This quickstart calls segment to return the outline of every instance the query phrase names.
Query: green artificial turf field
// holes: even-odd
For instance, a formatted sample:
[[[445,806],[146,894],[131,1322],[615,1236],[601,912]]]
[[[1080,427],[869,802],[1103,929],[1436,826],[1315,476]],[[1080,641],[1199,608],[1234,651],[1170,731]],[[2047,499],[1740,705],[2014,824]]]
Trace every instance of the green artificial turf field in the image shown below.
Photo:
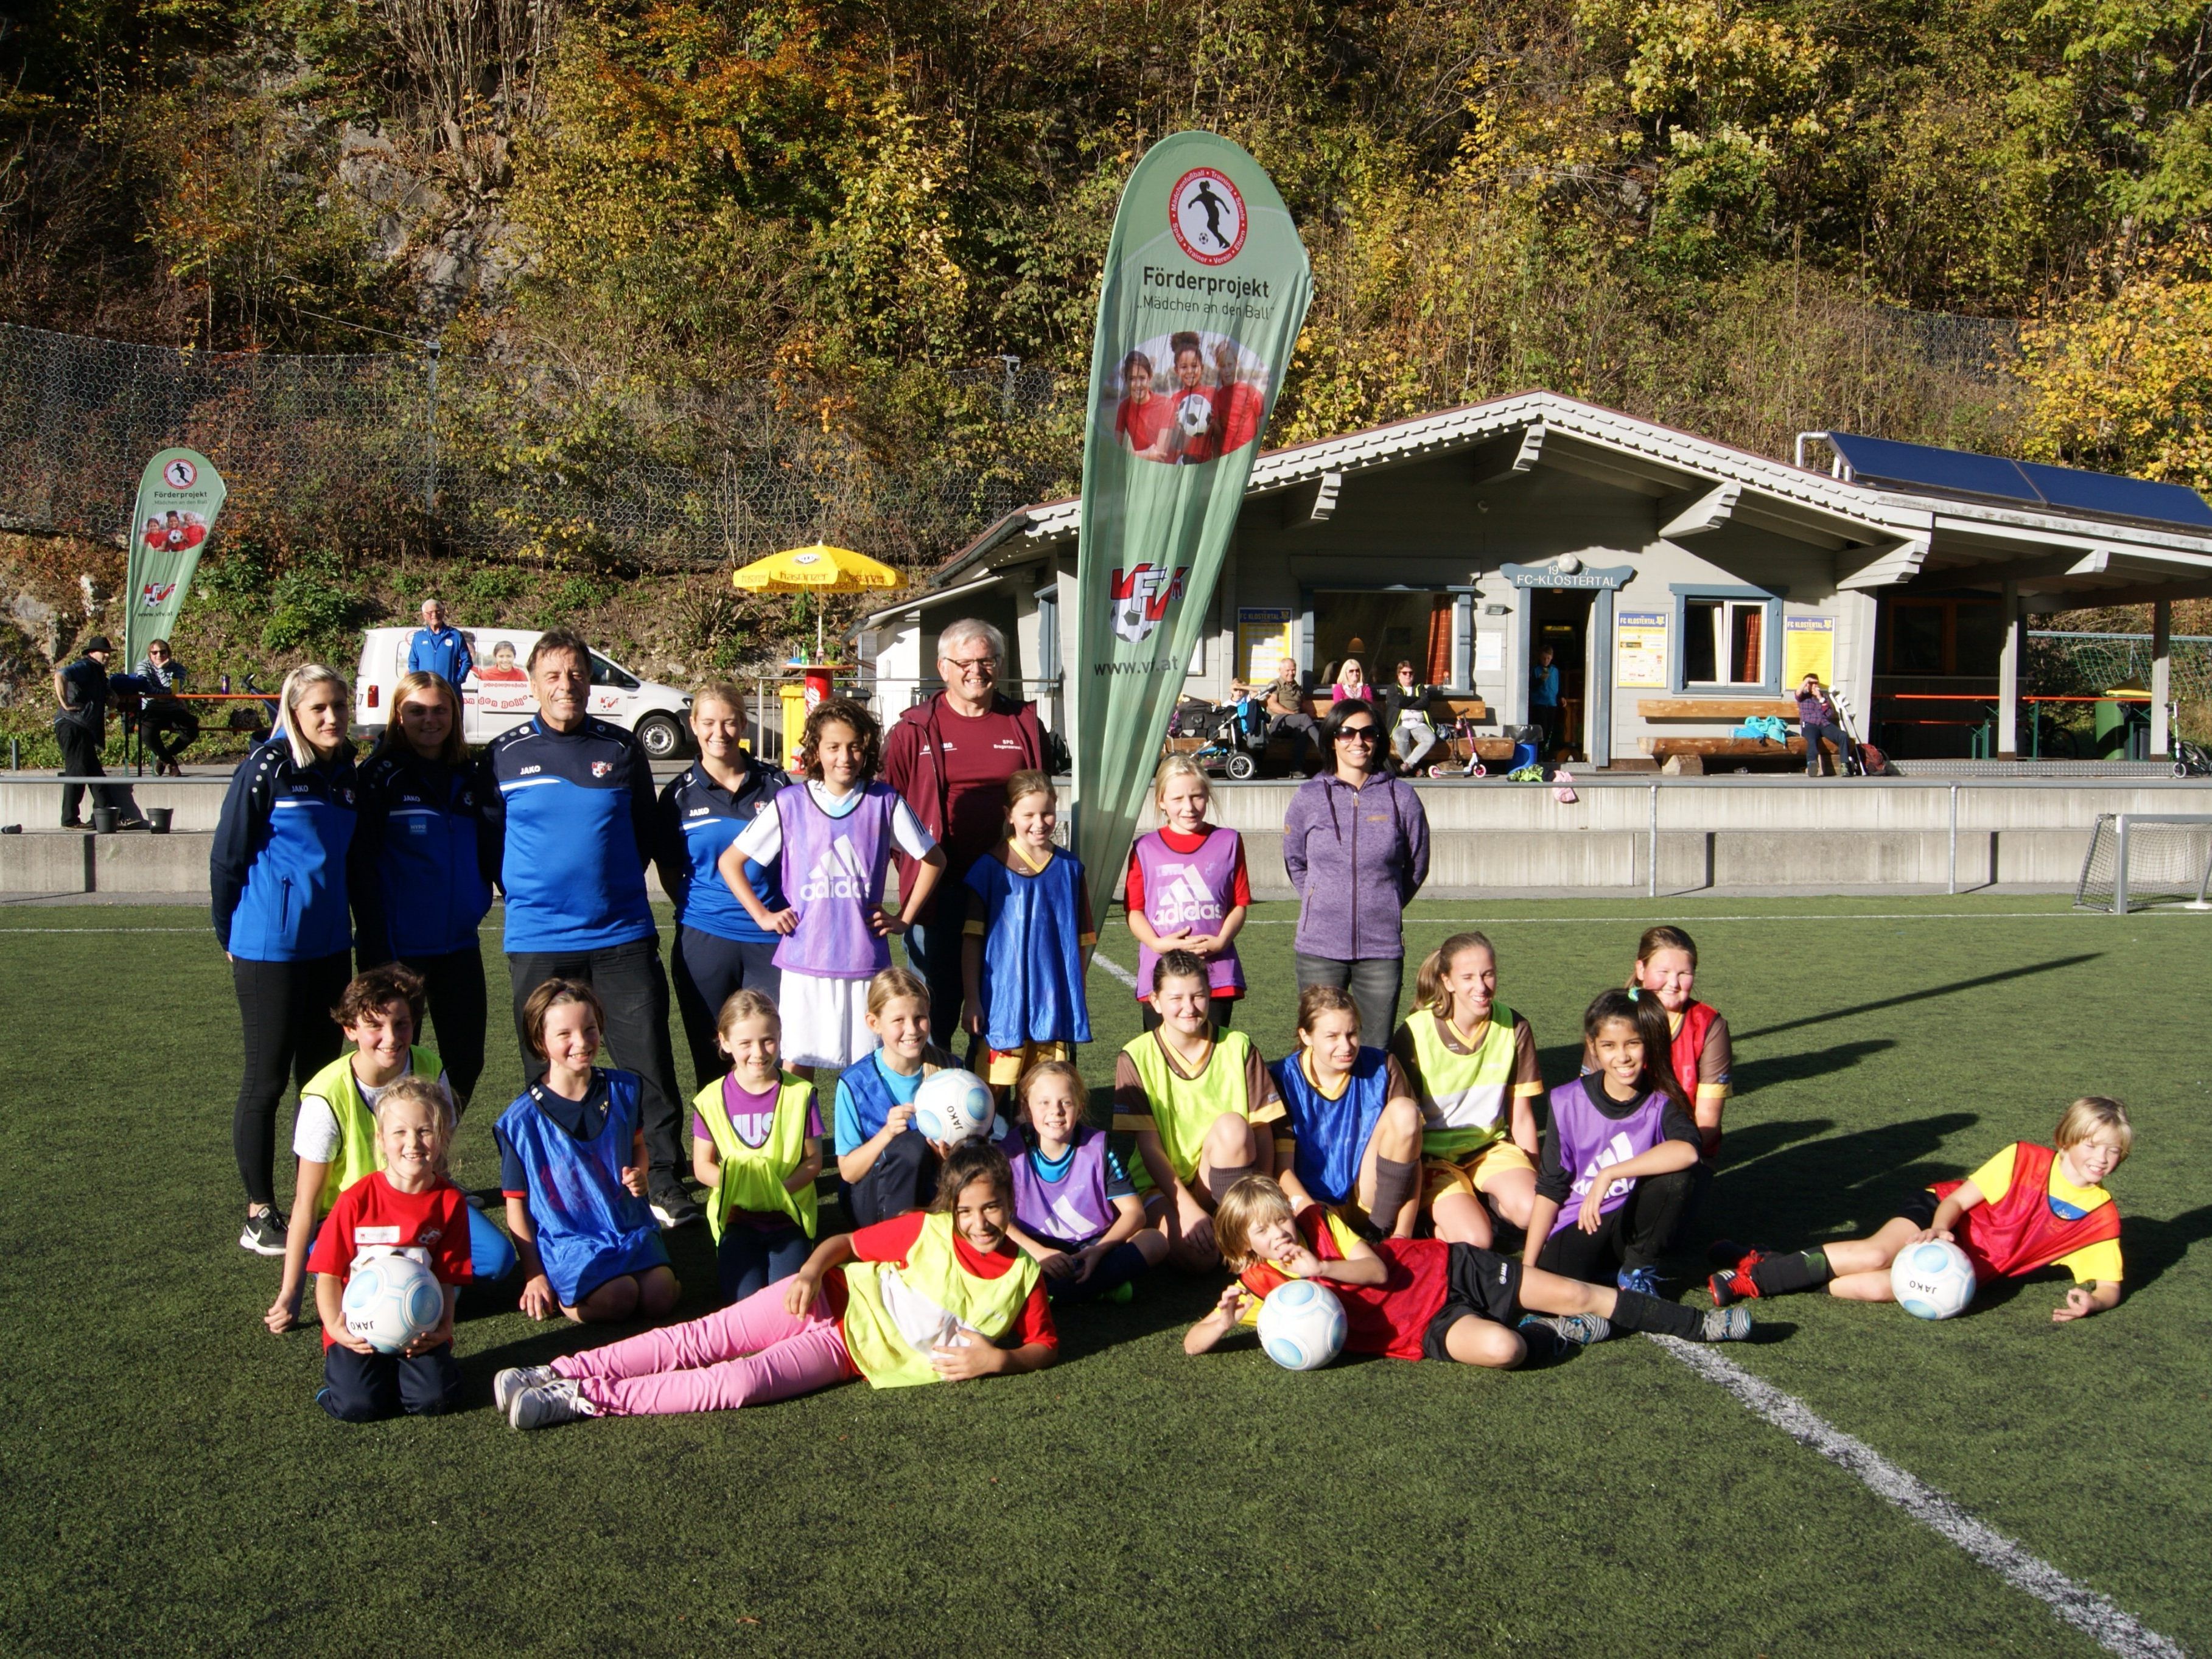
[[[196,909],[86,907],[0,911],[0,1649],[10,1653],[1155,1654],[1281,1651],[1773,1654],[2094,1653],[2092,1639],[1646,1340],[1625,1338],[1523,1375],[1376,1360],[1285,1374],[1249,1346],[1194,1361],[1179,1339],[1218,1286],[1155,1278],[1132,1304],[1067,1315],[1060,1365],[1031,1377],[877,1395],[860,1384],[751,1412],[513,1432],[489,1407],[491,1374],[592,1340],[495,1305],[462,1322],[457,1346],[478,1403],[454,1417],[349,1429],[317,1411],[318,1338],[263,1331],[277,1267],[235,1248],[240,1198],[228,1144],[238,1024],[225,967]],[[2012,1138],[2044,1138],[2074,1094],[2116,1093],[2135,1111],[2138,1149],[2117,1176],[2131,1293],[2115,1313],[2062,1329],[2047,1322],[2060,1282],[1996,1291],[1947,1326],[1811,1296],[1759,1305],[1760,1340],[1720,1351],[2184,1650],[2212,1655],[2212,1487],[2205,1237],[2212,1226],[2203,988],[2212,975],[2212,918],[2074,915],[2057,900],[1424,902],[1407,935],[1415,953],[1470,921],[1499,941],[1502,996],[1532,1018],[1553,1082],[1572,1075],[1580,1008],[1623,974],[1644,921],[1689,925],[1705,957],[1698,990],[1731,1018],[1738,1065],[1722,1173],[1676,1284],[1684,1296],[1711,1234],[1782,1243],[1871,1231],[1909,1184],[1963,1173]],[[1255,993],[1240,1023],[1279,1054],[1294,1002],[1288,906],[1266,905],[1243,939]],[[495,1014],[490,1069],[453,1158],[465,1185],[496,1181],[490,1124],[518,1076],[511,1035]],[[1127,991],[1094,970],[1094,1087],[1136,1024]],[[706,1310],[714,1279],[703,1229],[672,1237],[688,1315]],[[1101,949],[1127,967],[1135,951],[1117,921]]]

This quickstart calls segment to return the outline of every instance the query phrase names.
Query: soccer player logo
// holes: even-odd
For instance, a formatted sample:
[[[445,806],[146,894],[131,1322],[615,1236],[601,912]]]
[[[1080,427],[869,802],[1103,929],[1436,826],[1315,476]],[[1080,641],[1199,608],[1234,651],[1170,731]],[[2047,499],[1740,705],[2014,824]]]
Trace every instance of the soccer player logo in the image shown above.
[[[1234,258],[1243,246],[1246,231],[1246,208],[1242,196],[1225,174],[1210,167],[1192,169],[1177,180],[1170,197],[1170,226],[1182,251],[1205,265],[1219,265]]]
[[[191,462],[182,457],[176,457],[167,463],[164,470],[165,481],[173,489],[183,489],[191,487],[197,478],[197,471]]]

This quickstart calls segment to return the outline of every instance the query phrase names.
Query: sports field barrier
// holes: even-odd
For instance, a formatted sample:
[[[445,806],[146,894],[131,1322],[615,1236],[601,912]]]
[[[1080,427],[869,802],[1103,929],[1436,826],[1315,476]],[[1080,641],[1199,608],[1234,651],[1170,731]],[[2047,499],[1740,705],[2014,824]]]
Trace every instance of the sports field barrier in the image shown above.
[[[1559,802],[1550,784],[1430,781],[1415,784],[1432,830],[1429,897],[1505,896],[1524,891],[1662,896],[1717,889],[1831,892],[1911,890],[1958,893],[1997,884],[2071,890],[2078,882],[2100,815],[2212,812],[2212,780],[2006,778],[1805,780],[1772,775],[1661,779],[1578,775],[1573,803]],[[140,807],[171,807],[173,834],[73,835],[55,830],[60,778],[21,773],[0,775],[0,824],[22,823],[27,833],[0,837],[0,894],[131,893],[206,894],[209,842],[219,816],[225,778],[129,779]],[[1216,786],[1214,820],[1244,834],[1255,897],[1292,897],[1280,860],[1280,828],[1296,784],[1288,781]]]

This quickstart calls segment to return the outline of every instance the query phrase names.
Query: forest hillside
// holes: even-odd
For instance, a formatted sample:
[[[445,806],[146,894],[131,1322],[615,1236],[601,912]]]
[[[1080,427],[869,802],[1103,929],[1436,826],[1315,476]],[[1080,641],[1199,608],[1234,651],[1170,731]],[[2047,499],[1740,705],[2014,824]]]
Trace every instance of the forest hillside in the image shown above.
[[[362,571],[457,556],[584,574],[723,566],[804,528],[927,565],[1007,505],[1073,484],[1097,270],[1121,180],[1150,141],[1186,126],[1232,136],[1268,167],[1299,221],[1316,267],[1316,297],[1277,417],[1280,442],[1540,385],[1780,455],[1797,429],[1832,426],[2212,484],[2211,4],[2203,0],[25,0],[0,21],[0,325],[18,354],[55,333],[177,349],[195,367],[311,353],[350,389],[387,370],[411,388],[434,343],[447,377],[424,431],[446,472],[371,504],[341,488],[234,497],[223,554],[243,601],[315,582],[375,608]],[[698,627],[741,656],[788,618],[724,607]],[[690,478],[690,518],[613,510]],[[341,404],[373,427],[389,389]]]

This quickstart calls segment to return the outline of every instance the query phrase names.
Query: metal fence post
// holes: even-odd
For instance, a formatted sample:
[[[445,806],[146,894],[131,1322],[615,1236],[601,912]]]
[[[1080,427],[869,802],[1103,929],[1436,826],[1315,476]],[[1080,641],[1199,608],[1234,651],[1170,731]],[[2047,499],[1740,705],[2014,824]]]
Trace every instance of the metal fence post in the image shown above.
[[[1656,898],[1658,890],[1657,867],[1659,852],[1658,834],[1658,811],[1659,785],[1656,781],[1650,785],[1648,839],[1648,896]]]
[[[1949,787],[1948,846],[1948,876],[1947,891],[1954,895],[1957,893],[1958,817],[1959,784],[1953,782]]]
[[[424,500],[426,514],[434,519],[438,468],[437,435],[436,428],[440,369],[442,349],[441,343],[434,339],[424,343],[427,357],[426,391],[426,463]]]

